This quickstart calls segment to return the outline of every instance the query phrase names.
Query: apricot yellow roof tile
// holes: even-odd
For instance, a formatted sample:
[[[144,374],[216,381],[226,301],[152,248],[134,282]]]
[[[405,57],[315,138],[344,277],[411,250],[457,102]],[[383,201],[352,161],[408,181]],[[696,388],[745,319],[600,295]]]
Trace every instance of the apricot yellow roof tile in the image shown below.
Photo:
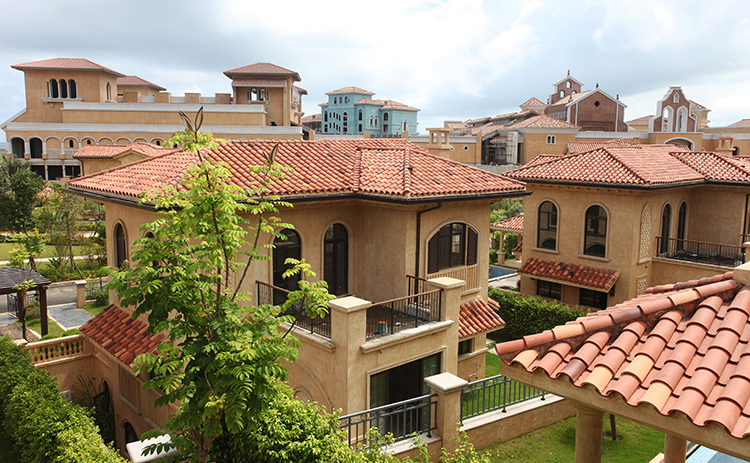
[[[459,321],[459,338],[467,337],[482,332],[495,330],[504,326],[506,324],[496,312],[499,308],[498,303],[492,299],[486,300],[480,298],[473,301],[467,302],[460,306]]]
[[[299,140],[271,141],[265,140],[233,141],[205,153],[215,160],[226,162],[232,175],[231,182],[242,187],[250,187],[258,178],[247,172],[250,165],[261,165],[264,161],[264,153],[268,153],[278,144],[277,162],[294,169],[269,189],[270,193],[290,197],[322,195],[328,197],[335,195],[400,198],[404,199],[465,196],[470,199],[480,195],[496,196],[524,192],[524,183],[430,154],[418,146],[403,139],[346,139],[305,141]],[[176,152],[153,157],[70,181],[68,185],[71,190],[136,199],[140,193],[158,188],[163,185],[177,185],[186,173],[186,166],[197,164],[197,155],[185,152]]]
[[[582,325],[584,334],[563,339],[535,336],[496,345],[496,351],[508,366],[518,362],[529,372],[538,371],[556,381],[572,381],[573,387],[593,386],[601,396],[619,396],[632,407],[647,403],[663,416],[680,414],[701,428],[715,422],[735,438],[743,439],[750,434],[750,288],[732,279],[732,272],[714,277],[651,288],[645,294],[617,306],[593,313],[565,325]],[[595,325],[585,322],[598,318],[603,322]],[[642,307],[659,308],[645,313]]]

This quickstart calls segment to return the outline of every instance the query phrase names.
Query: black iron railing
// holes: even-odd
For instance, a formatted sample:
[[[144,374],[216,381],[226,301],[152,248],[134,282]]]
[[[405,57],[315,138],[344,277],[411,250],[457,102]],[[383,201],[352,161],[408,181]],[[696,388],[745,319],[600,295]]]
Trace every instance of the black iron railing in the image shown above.
[[[103,279],[98,279],[93,281],[88,281],[85,288],[86,298],[88,300],[93,298],[93,294],[99,291],[106,289],[107,281]]]
[[[539,396],[544,401],[545,392],[512,380],[502,375],[498,375],[488,378],[469,383],[461,392],[461,420],[480,415],[495,410],[501,410],[505,412],[507,407]]]
[[[340,427],[345,430],[346,440],[353,449],[369,448],[374,445],[381,445],[385,442],[379,438],[389,433],[393,436],[395,442],[407,439],[414,434],[427,433],[427,437],[431,437],[431,432],[437,428],[436,416],[437,404],[437,394],[430,394],[340,417]],[[377,427],[377,434],[370,434],[370,430]]]
[[[657,237],[657,256],[667,258],[692,262],[709,264],[733,268],[745,262],[745,249],[741,246],[721,244],[671,238]]]
[[[379,336],[391,334],[405,329],[419,326],[428,323],[441,320],[441,289],[430,291],[374,304],[367,310],[366,333],[366,340]]]
[[[14,293],[10,293],[6,295],[7,307],[7,312],[18,318],[18,295]],[[33,302],[39,300],[39,295],[34,291],[28,291],[27,294],[27,307]]]
[[[409,296],[427,292],[429,291],[430,287],[428,284],[428,280],[426,279],[410,275],[407,275],[408,293]]]
[[[302,303],[300,302],[294,304],[285,312],[281,315],[290,315],[294,317],[296,321],[296,326],[306,331],[329,338],[331,337],[331,316],[329,312],[323,317],[310,318],[307,314]],[[275,304],[279,305],[286,300],[286,295],[291,291],[259,281],[256,281],[258,302],[260,304]]]

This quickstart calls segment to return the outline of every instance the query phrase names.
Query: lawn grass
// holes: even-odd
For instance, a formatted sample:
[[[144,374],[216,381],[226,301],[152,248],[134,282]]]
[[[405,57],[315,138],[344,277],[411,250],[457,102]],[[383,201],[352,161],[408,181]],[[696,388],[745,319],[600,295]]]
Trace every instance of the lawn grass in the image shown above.
[[[489,456],[492,462],[571,462],[575,460],[575,446],[576,418],[572,417],[510,440],[494,444],[479,452]],[[605,415],[602,463],[641,463],[649,461],[664,449],[664,434],[648,427],[620,418],[616,418],[618,440],[612,442],[609,422],[609,415]]]
[[[13,248],[20,247],[20,245],[16,243],[0,243],[0,261],[7,261],[10,257],[10,253]],[[38,257],[56,257],[57,253],[54,246],[50,245],[45,245],[42,254]]]
[[[27,328],[31,329],[40,334],[41,336],[41,321],[39,316],[30,315],[32,316],[27,316]],[[51,320],[48,320],[48,334],[58,337],[62,336],[64,331],[58,324]],[[16,323],[20,326],[20,321]]]
[[[501,361],[499,357],[493,353],[487,351],[485,358],[485,377],[495,376],[499,374],[499,366]]]
[[[95,302],[91,302],[84,305],[83,308],[88,313],[93,317],[94,316],[95,316],[104,310],[109,305],[102,305],[98,304]]]

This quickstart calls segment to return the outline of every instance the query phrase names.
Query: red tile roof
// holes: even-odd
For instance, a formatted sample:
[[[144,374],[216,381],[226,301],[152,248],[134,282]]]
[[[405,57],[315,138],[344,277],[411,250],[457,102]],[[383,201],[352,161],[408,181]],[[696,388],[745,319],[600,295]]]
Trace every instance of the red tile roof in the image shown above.
[[[533,276],[545,278],[584,286],[597,289],[601,291],[608,292],[616,282],[620,275],[618,270],[603,269],[594,267],[530,257],[522,265],[517,272]]]
[[[729,125],[726,127],[750,127],[750,119],[743,119],[739,121]]]
[[[646,294],[614,307],[588,315],[538,335],[533,335],[497,345],[496,350],[506,364],[548,377],[563,388],[576,387],[604,397],[618,397],[633,408],[646,403],[663,416],[679,415],[700,428],[714,423],[722,427],[733,437],[741,439],[750,436],[750,287],[734,279],[734,274],[730,272],[722,275],[653,289]]]
[[[546,115],[538,115],[517,122],[511,126],[515,129],[522,128],[569,129],[580,129],[578,125],[571,124],[565,121],[553,118]]]
[[[224,72],[225,75],[231,78],[234,76],[247,75],[277,75],[292,76],[295,81],[302,81],[298,73],[270,63],[257,63],[255,64],[249,65],[229,70]]]
[[[164,147],[148,143],[142,142],[140,143],[133,143],[126,145],[85,145],[72,156],[77,159],[86,158],[114,158],[129,152],[133,152],[148,157],[150,157],[162,154],[175,152],[178,149]]]
[[[326,95],[340,94],[347,93],[354,93],[371,95],[371,96],[376,94],[354,86],[346,87],[326,93]]]
[[[353,139],[335,140],[326,139],[308,141],[296,140],[274,141],[261,140],[233,141],[207,153],[214,159],[228,163],[233,183],[246,187],[258,179],[248,173],[248,165],[261,165],[264,161],[264,153],[268,153],[278,144],[277,162],[295,170],[270,188],[270,193],[285,196],[347,194],[403,198],[462,196],[472,198],[481,195],[495,196],[524,191],[523,183],[430,154],[418,146],[404,139]],[[142,192],[158,188],[163,185],[177,185],[186,172],[186,166],[197,164],[197,156],[190,153],[176,152],[154,157],[73,180],[68,183],[70,189],[100,194],[135,198]]]
[[[56,58],[13,65],[10,67],[18,70],[64,70],[87,71],[102,71],[110,73],[120,77],[125,77],[125,75],[86,59]]]
[[[506,176],[529,182],[540,181],[548,183],[577,183],[638,186],[645,187],[656,185],[714,182],[744,182],[743,177],[750,169],[743,167],[745,163],[738,159],[733,161],[730,156],[709,152],[690,153],[685,147],[669,145],[638,145],[630,147],[604,146],[594,150],[555,158],[551,158],[505,173]],[[709,163],[718,163],[715,167]]]
[[[119,77],[117,80],[117,86],[143,86],[152,88],[156,89],[160,91],[165,91],[166,89],[162,87],[145,80],[137,76],[127,76],[123,77]]]
[[[523,232],[524,217],[523,213],[518,215],[500,222],[492,223],[490,225],[492,229],[505,229],[516,230],[520,232]]]
[[[149,335],[147,324],[131,318],[129,314],[115,305],[111,305],[79,328],[80,332],[128,366],[132,366],[135,358],[139,355],[155,351],[157,347],[165,338],[164,334]]]
[[[656,117],[653,115],[647,115],[630,121],[626,121],[627,126],[628,125],[639,125],[648,124],[653,117]]]
[[[500,308],[497,302],[492,299],[484,300],[479,298],[475,300],[465,303],[460,306],[459,322],[459,338],[471,336],[481,332],[495,330],[504,326],[505,323],[496,311]]]
[[[532,106],[534,107],[538,107],[540,106],[545,107],[548,105],[535,97],[533,97],[531,98],[520,105],[518,106],[521,108]]]
[[[691,109],[703,110],[707,109],[706,107],[692,100],[689,100],[691,104]]]
[[[640,144],[624,140],[614,139],[602,142],[568,142],[566,146],[569,154],[574,154],[594,150],[603,147],[638,147]]]

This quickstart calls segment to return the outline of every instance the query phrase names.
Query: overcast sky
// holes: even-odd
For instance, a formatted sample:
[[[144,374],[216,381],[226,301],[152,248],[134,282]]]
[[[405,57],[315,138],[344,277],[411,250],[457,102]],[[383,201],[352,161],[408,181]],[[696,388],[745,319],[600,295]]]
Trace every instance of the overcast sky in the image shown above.
[[[10,65],[56,57],[85,58],[127,75],[136,75],[167,88],[175,97],[191,91],[206,95],[231,92],[230,82],[223,71],[258,62],[269,62],[298,72],[303,79],[298,85],[308,91],[302,102],[306,115],[320,112],[319,104],[326,101],[325,92],[354,85],[375,93],[375,98],[391,99],[419,108],[419,125],[421,133],[448,120],[463,120],[517,111],[520,104],[532,96],[546,101],[555,83],[569,72],[588,89],[599,87],[612,96],[618,95],[627,106],[626,121],[654,113],[656,105],[671,85],[681,85],[687,97],[711,109],[710,126],[724,126],[750,116],[750,1],[742,0],[548,0],[526,1],[490,0],[380,0],[375,2],[311,0],[215,0],[211,2],[162,0],[117,2],[97,0],[0,0],[4,14],[0,52],[0,123],[24,108],[23,72],[11,69]]]

